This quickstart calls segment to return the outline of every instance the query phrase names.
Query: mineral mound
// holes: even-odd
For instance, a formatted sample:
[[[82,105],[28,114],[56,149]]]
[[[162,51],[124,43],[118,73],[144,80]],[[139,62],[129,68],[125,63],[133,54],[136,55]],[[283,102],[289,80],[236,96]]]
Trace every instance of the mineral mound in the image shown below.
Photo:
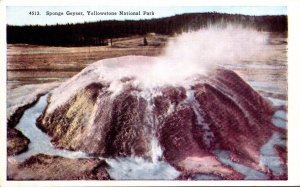
[[[274,172],[261,162],[261,147],[266,144],[275,132],[283,133],[283,129],[274,126],[271,121],[274,111],[272,104],[261,96],[254,90],[234,72],[220,67],[213,69],[208,72],[190,75],[179,81],[170,79],[166,81],[165,76],[153,75],[152,67],[156,67],[156,57],[128,56],[103,60],[90,65],[77,75],[52,91],[48,99],[48,106],[38,120],[38,127],[52,137],[52,143],[57,147],[72,150],[78,150],[102,157],[108,158],[125,157],[139,157],[151,161],[160,160],[168,163],[181,173],[180,179],[184,179],[197,174],[216,176],[222,179],[242,179],[246,176],[220,160],[218,154],[221,150],[227,152],[230,160],[236,163],[251,168],[272,178]],[[155,141],[162,153],[155,156]],[[286,178],[285,173],[276,178]],[[178,72],[171,72],[176,76]]]

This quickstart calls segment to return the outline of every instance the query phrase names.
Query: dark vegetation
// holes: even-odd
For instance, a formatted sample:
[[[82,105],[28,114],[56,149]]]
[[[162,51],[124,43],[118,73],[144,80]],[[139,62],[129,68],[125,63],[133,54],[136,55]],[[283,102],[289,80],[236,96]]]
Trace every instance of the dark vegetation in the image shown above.
[[[237,24],[247,27],[253,27],[260,31],[279,32],[287,32],[287,16],[283,15],[275,16],[249,16],[237,14],[209,13],[190,13],[188,14],[177,15],[170,17],[147,20],[139,20],[135,21],[131,20],[121,21],[114,20],[110,21],[102,21],[87,23],[44,26],[33,25],[25,26],[7,26],[7,43],[21,43],[56,46],[75,46],[98,45],[108,45],[109,41],[112,43],[112,38],[126,37],[134,35],[144,35],[148,33],[154,33],[166,35],[180,34],[180,33],[199,29],[217,23],[221,26],[228,23]]]

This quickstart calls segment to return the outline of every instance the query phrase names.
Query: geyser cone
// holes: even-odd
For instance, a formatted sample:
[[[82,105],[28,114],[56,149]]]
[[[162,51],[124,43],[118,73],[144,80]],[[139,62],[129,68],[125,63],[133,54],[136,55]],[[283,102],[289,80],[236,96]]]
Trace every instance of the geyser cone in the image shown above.
[[[38,121],[39,127],[48,133],[52,138],[52,142],[58,147],[73,150],[79,150],[109,158],[137,156],[156,163],[161,160],[168,162],[178,170],[186,174],[193,173],[198,173],[216,175],[222,178],[231,179],[240,179],[245,177],[232,168],[221,163],[218,157],[219,151],[228,151],[231,159],[237,162],[261,172],[265,172],[269,169],[260,163],[260,149],[269,139],[272,135],[272,130],[279,130],[270,123],[274,112],[271,104],[263,98],[237,75],[233,72],[222,68],[213,70],[206,74],[194,74],[180,81],[160,82],[158,76],[151,85],[151,68],[160,62],[154,57],[129,56],[104,60],[94,63],[53,91],[50,96],[48,106]],[[155,146],[152,142],[159,142]]]

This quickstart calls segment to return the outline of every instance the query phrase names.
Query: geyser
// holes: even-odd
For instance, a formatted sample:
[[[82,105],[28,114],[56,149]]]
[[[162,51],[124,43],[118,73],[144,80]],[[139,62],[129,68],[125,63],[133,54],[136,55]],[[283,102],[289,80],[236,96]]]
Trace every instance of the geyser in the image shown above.
[[[217,65],[224,63],[233,63],[241,60],[254,53],[254,49],[263,49],[267,37],[263,33],[231,27],[225,29],[211,28],[194,33],[185,34],[174,40],[167,48],[164,55],[159,57],[127,56],[99,61],[87,67],[78,74],[51,92],[48,100],[49,104],[38,120],[38,126],[52,137],[52,142],[56,147],[81,151],[107,158],[110,164],[110,172],[116,171],[119,173],[110,173],[114,178],[139,179],[143,176],[148,179],[152,177],[157,178],[156,172],[162,171],[168,179],[177,177],[179,172],[182,179],[197,175],[226,179],[239,179],[255,177],[281,179],[286,177],[284,162],[280,159],[276,159],[276,168],[261,161],[261,148],[272,138],[273,132],[284,133],[284,129],[272,125],[272,117],[275,111],[271,103],[263,98],[236,74]],[[153,170],[146,174],[124,176],[128,170],[134,170],[134,165],[144,163]],[[249,176],[233,167],[232,162],[243,165],[235,168],[252,168],[254,174]],[[275,156],[276,151],[275,146],[284,148],[284,144],[272,144]],[[226,152],[226,159],[219,158],[222,152]],[[280,167],[280,172],[274,171]],[[113,167],[120,167],[119,170]]]

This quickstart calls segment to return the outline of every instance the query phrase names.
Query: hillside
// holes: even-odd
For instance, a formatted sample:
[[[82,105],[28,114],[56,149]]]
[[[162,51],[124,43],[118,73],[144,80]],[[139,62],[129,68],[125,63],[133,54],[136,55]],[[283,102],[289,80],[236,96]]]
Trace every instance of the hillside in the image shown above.
[[[154,33],[166,35],[170,35],[179,34],[183,32],[192,31],[215,24],[222,26],[229,24],[238,24],[244,27],[253,27],[260,31],[277,32],[287,32],[287,16],[282,15],[278,16],[249,16],[236,14],[210,13],[188,13],[190,14],[174,15],[176,16],[147,20],[139,20],[135,21],[131,20],[119,21],[115,20],[76,24],[40,26],[36,25],[18,26],[7,25],[7,43],[11,44],[20,43],[55,46],[69,46],[108,45],[113,38],[126,37],[136,35],[144,35],[148,33]]]

